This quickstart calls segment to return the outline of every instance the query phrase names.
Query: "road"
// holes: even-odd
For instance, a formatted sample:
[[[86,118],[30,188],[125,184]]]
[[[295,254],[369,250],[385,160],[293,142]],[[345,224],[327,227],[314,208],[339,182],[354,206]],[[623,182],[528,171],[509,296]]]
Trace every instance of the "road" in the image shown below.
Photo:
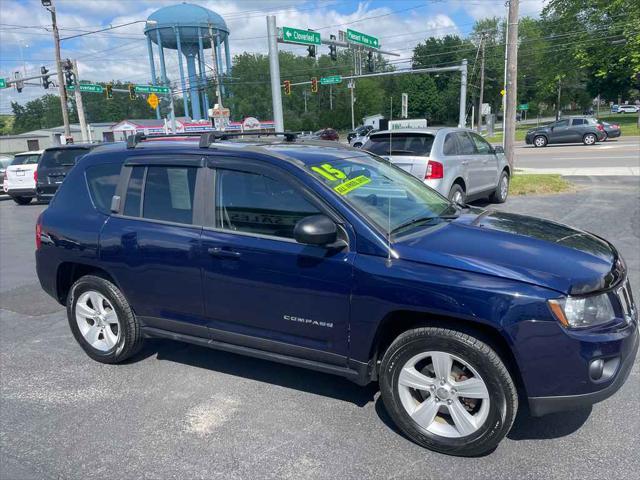
[[[640,175],[640,137],[623,137],[589,146],[578,144],[550,145],[544,148],[538,148],[518,142],[515,151],[515,168],[535,169],[541,172],[550,171],[566,174],[576,174],[575,169],[582,169],[584,173],[591,175]]]
[[[34,271],[34,222],[43,205],[16,206],[12,201],[0,201],[0,478],[5,479],[230,479],[438,479],[443,478],[530,479],[639,478],[640,457],[637,453],[640,427],[640,371],[638,361],[624,387],[611,399],[590,409],[532,419],[520,413],[510,434],[494,453],[480,458],[456,458],[430,452],[408,441],[392,427],[375,386],[363,388],[337,377],[169,341],[149,341],[141,353],[125,365],[109,366],[90,361],[71,336],[64,309],[41,291]],[[576,178],[577,191],[556,196],[510,198],[502,209],[550,218],[595,232],[613,241],[628,262],[635,298],[640,300],[640,207],[638,181],[631,177]]]

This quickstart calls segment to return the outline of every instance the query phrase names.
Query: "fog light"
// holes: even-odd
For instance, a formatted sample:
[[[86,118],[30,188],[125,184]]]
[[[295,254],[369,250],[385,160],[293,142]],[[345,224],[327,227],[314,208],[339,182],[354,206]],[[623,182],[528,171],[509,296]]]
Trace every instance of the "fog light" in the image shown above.
[[[597,381],[601,379],[603,374],[604,366],[604,361],[601,359],[596,359],[591,362],[589,368],[589,375],[592,380]]]

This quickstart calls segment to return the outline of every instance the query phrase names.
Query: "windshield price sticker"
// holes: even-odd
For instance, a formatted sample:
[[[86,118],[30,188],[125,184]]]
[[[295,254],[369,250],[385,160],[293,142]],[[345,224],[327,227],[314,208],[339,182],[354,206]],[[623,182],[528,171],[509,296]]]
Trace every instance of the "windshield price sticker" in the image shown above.
[[[361,175],[357,177],[340,184],[334,187],[334,190],[341,195],[345,195],[350,192],[367,184],[372,180],[364,175]]]

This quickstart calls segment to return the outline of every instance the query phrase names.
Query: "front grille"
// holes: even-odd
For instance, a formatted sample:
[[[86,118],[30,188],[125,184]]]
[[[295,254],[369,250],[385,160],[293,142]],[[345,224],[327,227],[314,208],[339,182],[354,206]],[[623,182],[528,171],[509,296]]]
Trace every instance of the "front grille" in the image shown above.
[[[628,323],[631,323],[635,319],[636,311],[636,307],[634,302],[630,284],[629,280],[626,280],[622,286],[616,291],[619,302],[624,316]]]

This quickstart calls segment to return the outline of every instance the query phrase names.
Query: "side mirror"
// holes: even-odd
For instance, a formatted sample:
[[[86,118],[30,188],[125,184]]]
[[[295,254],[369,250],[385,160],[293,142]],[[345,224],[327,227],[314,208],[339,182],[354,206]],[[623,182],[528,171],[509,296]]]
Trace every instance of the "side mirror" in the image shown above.
[[[313,215],[301,219],[296,224],[293,232],[294,238],[298,243],[319,246],[324,246],[335,243],[337,239],[337,227],[334,221],[324,215]]]
[[[494,153],[497,153],[504,154],[504,149],[503,147],[498,145],[499,146],[494,146],[493,149]]]

